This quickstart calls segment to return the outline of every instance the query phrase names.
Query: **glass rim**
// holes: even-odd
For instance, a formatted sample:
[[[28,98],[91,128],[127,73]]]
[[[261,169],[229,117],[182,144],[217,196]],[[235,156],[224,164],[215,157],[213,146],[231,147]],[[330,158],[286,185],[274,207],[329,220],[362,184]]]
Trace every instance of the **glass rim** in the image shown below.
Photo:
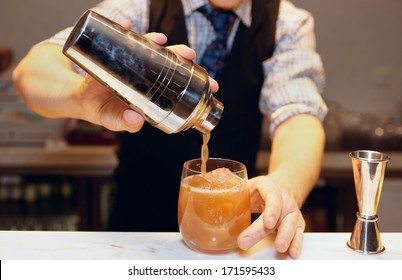
[[[234,170],[233,170],[226,166],[219,166],[215,169],[222,167],[224,167],[229,168],[232,173],[237,174],[244,172],[247,172],[247,167],[242,163],[238,161],[230,159],[224,158],[218,158],[220,157],[214,158],[208,158],[207,161],[207,167],[209,161],[220,162],[218,161],[231,163],[240,166]],[[202,163],[202,159],[200,158],[196,158],[188,160],[183,164],[183,168],[184,168],[195,173],[201,173],[201,168],[198,169],[192,168],[189,165],[193,162],[197,162]]]

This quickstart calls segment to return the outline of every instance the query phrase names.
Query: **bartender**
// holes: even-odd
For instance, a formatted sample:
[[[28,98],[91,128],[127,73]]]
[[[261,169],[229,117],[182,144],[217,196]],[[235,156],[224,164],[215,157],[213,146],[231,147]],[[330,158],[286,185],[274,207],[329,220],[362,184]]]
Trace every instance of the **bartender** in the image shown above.
[[[296,7],[288,1],[270,0],[110,0],[99,3],[93,10],[141,34],[145,34],[157,43],[169,45],[176,53],[205,67],[211,76],[211,88],[215,95],[226,107],[219,123],[213,131],[209,142],[210,156],[234,159],[246,164],[250,178],[249,185],[253,212],[262,213],[238,238],[239,247],[247,250],[268,234],[276,232],[275,247],[279,252],[288,252],[292,258],[297,258],[301,249],[305,222],[300,209],[319,176],[325,139],[322,121],[328,111],[321,96],[324,83],[324,74],[321,60],[315,49],[314,23],[311,14]],[[187,160],[200,157],[202,135],[193,129],[175,134],[168,135],[144,122],[143,117],[131,109],[94,80],[85,75],[62,54],[61,50],[71,30],[67,28],[49,39],[33,47],[17,67],[13,75],[16,89],[31,109],[37,113],[50,118],[75,118],[101,125],[111,130],[124,132],[118,152],[119,163],[114,175],[117,187],[110,223],[110,231],[177,231],[177,201],[182,164]],[[257,176],[255,168],[256,155],[259,147],[262,114],[268,117],[271,142],[271,156],[267,173]],[[219,45],[225,47],[227,56],[208,57],[210,44],[216,39],[220,40]],[[214,19],[227,17],[227,13],[231,15],[221,31]],[[211,60],[220,59],[210,65]]]

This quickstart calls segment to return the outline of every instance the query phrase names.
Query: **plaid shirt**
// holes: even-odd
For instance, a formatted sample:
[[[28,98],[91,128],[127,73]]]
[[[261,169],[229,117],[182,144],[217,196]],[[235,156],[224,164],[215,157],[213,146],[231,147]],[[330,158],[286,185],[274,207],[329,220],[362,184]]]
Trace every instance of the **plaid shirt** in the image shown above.
[[[323,67],[321,59],[315,50],[314,20],[309,12],[295,7],[290,1],[282,0],[278,16],[274,52],[271,58],[263,62],[265,80],[261,92],[259,106],[262,113],[268,117],[271,135],[279,124],[291,117],[300,114],[309,114],[323,120],[327,112],[327,108],[321,96],[325,80]],[[92,9],[117,22],[131,21],[132,31],[142,34],[147,33],[149,21],[149,0],[105,0]],[[198,60],[214,36],[213,28],[208,20],[199,13],[193,12],[199,7],[208,3],[208,0],[182,0],[190,46],[196,51]],[[249,27],[251,23],[251,0],[243,0],[234,12],[239,16],[228,40],[228,46],[231,47],[240,21]],[[44,42],[63,45],[71,31],[71,26]]]

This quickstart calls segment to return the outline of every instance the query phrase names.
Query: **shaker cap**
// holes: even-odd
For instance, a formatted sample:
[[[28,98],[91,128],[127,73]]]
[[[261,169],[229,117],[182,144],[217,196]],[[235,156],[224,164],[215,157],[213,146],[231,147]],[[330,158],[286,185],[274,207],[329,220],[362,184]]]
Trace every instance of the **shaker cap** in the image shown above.
[[[194,128],[203,133],[206,133],[212,131],[218,123],[223,113],[224,106],[223,103],[214,98],[211,98],[212,102],[211,103],[210,110],[203,116],[202,121],[198,124],[195,125]]]

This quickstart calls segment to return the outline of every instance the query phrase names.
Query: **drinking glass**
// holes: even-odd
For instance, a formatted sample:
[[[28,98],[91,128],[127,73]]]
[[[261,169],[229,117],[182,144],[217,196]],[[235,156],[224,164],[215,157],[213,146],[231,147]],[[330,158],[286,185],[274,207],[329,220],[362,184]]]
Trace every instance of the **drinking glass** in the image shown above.
[[[195,159],[185,162],[183,166],[180,187],[178,207],[178,221],[180,230],[183,240],[187,246],[194,250],[206,253],[226,253],[234,250],[238,247],[237,242],[237,237],[251,222],[250,196],[247,184],[247,174],[246,167],[241,163],[233,160],[218,158],[209,158],[206,163],[206,171],[201,172],[201,167],[202,163],[201,159]]]

